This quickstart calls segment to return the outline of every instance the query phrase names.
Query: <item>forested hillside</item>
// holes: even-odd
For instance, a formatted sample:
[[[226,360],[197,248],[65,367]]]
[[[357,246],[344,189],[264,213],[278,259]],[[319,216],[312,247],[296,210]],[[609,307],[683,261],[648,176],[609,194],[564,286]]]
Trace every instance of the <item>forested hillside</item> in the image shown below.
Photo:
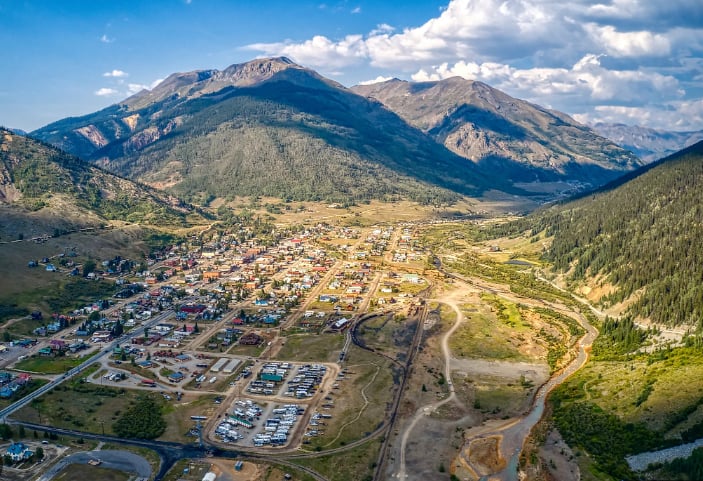
[[[478,195],[485,190],[495,189],[524,194],[501,175],[489,176],[472,163],[446,149],[378,103],[357,95],[312,71],[296,65],[286,59],[261,59],[222,70],[174,74],[153,91],[138,94],[122,103],[83,117],[60,120],[31,134],[74,153],[111,171],[171,192],[195,202],[238,196],[270,196],[294,200],[317,200],[346,203],[374,199],[391,200],[407,198],[423,203],[453,202],[463,195]]]
[[[628,182],[574,202],[553,207],[532,217],[533,234],[546,230],[546,236],[553,236],[553,240],[545,255],[557,271],[566,272],[571,280],[576,280],[603,275],[603,282],[611,283],[618,289],[603,299],[606,305],[624,300],[634,295],[637,299],[630,307],[632,315],[669,325],[688,324],[703,326],[703,198],[703,141],[662,161]]]
[[[185,222],[185,216],[193,211],[178,200],[103,171],[53,147],[23,136],[17,135],[0,128],[0,203],[28,211],[37,211],[60,201],[66,217],[89,213],[106,220],[117,219],[133,222],[161,224],[181,224]]]

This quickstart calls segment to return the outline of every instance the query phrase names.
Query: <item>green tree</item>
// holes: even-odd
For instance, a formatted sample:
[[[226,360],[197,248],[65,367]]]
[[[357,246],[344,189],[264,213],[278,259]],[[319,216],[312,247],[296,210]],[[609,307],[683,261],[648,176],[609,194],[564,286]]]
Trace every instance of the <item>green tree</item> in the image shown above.
[[[122,415],[113,425],[113,430],[118,436],[126,438],[151,439],[157,438],[165,431],[166,423],[162,415],[161,408],[152,397],[142,396],[137,400],[136,404],[122,414]]]
[[[10,439],[13,435],[14,434],[10,426],[6,424],[2,423],[4,424],[0,424],[0,438],[4,440]]]
[[[35,451],[35,456],[37,460],[40,460],[44,458],[44,451],[42,447],[37,447]]]
[[[86,260],[83,266],[83,276],[86,277],[91,273],[95,271],[96,267],[97,267],[95,261],[89,259],[87,260]]]

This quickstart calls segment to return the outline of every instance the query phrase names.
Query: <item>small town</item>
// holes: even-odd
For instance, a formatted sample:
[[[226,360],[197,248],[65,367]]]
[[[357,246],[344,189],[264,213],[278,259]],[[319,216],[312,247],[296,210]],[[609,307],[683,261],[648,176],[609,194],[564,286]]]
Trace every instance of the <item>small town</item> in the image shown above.
[[[425,302],[422,295],[429,285],[421,275],[427,257],[413,225],[365,228],[336,227],[321,224],[267,244],[246,233],[208,230],[185,241],[153,253],[147,259],[132,260],[119,256],[87,266],[76,264],[77,255],[57,254],[55,259],[28,260],[28,268],[38,276],[82,276],[90,282],[114,283],[114,294],[77,309],[44,317],[41,312],[32,312],[31,318],[38,326],[29,334],[0,344],[0,396],[10,402],[18,400],[30,417],[41,417],[40,406],[31,400],[44,389],[27,392],[33,380],[45,386],[77,381],[87,385],[158,393],[165,403],[175,403],[184,417],[185,438],[203,444],[290,452],[335,429],[334,417],[345,418],[336,401],[344,396],[353,373],[348,367],[352,328],[362,317],[395,316],[397,320],[416,315]],[[20,461],[36,459],[36,448],[43,447],[43,457],[59,456],[60,451],[38,445],[8,444],[5,450],[15,464],[7,469],[30,475],[39,465],[28,468]],[[320,338],[315,342],[338,346],[337,351],[322,353],[320,358],[301,362],[311,354],[293,350],[291,359],[285,357],[287,341],[311,337]],[[47,374],[56,364],[65,366],[65,373]],[[71,427],[82,427],[82,422],[76,419]]]

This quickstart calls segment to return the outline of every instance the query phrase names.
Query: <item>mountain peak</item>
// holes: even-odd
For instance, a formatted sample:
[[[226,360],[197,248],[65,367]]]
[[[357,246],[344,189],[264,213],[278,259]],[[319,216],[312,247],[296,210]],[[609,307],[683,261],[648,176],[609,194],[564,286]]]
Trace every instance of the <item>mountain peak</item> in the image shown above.
[[[234,85],[239,86],[247,86],[267,80],[280,71],[290,68],[304,69],[286,57],[273,57],[256,59],[240,64],[233,64],[217,74],[216,79],[222,81],[228,81]]]
[[[269,80],[273,76],[287,69],[308,70],[285,57],[272,57],[255,59],[244,63],[234,64],[221,71],[216,69],[200,70],[172,74],[150,91],[144,90],[123,101],[122,104],[133,110],[139,109],[151,104],[162,101],[171,96],[175,99],[190,98],[215,92],[227,87],[245,87],[253,85]]]

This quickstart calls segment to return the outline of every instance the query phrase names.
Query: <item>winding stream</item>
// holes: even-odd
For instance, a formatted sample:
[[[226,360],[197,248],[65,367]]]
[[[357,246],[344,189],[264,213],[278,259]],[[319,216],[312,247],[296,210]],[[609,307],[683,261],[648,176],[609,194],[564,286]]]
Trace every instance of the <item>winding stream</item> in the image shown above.
[[[597,330],[586,320],[584,316],[579,314],[580,323],[587,331],[580,341],[578,355],[567,367],[552,377],[544,384],[538,390],[530,412],[518,421],[500,430],[482,434],[474,439],[494,436],[498,435],[502,437],[500,447],[502,456],[508,460],[507,466],[501,471],[490,475],[491,480],[518,481],[518,472],[517,468],[520,453],[525,440],[533,428],[543,415],[547,394],[569,377],[584,366],[588,358],[587,348],[589,348],[598,334]],[[489,476],[484,476],[480,480],[488,480]]]

